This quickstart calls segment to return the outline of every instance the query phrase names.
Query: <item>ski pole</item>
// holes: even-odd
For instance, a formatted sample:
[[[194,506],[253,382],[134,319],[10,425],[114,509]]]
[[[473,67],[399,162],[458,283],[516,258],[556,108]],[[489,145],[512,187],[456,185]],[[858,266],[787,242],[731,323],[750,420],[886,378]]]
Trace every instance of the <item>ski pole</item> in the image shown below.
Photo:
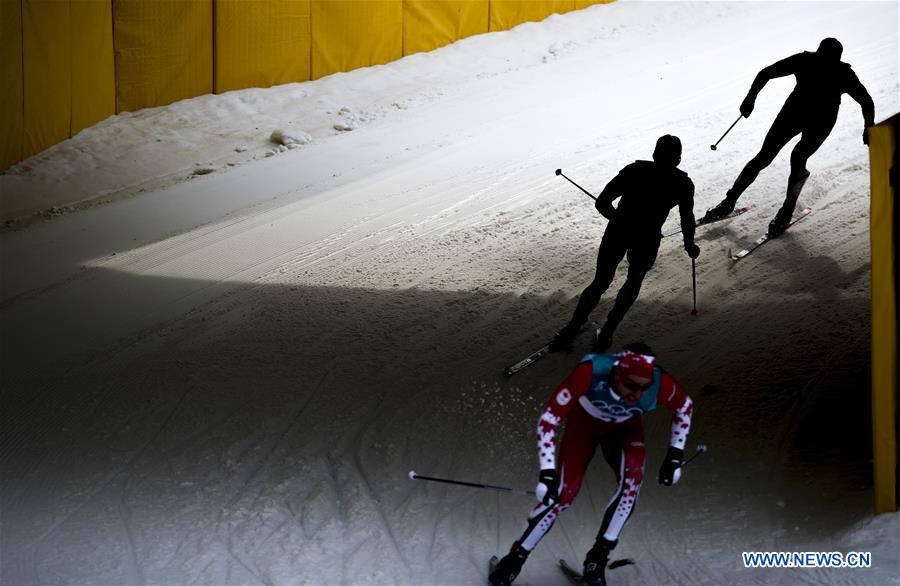
[[[707,448],[704,442],[697,445],[697,451],[692,456],[682,463],[681,468],[685,467],[689,463],[699,456],[707,451]]]
[[[735,121],[722,136],[716,143],[710,146],[711,150],[715,151],[717,148],[717,146],[737,123],[743,116],[741,113]]]
[[[695,316],[698,314],[697,305],[697,297],[696,274],[696,260],[692,257],[692,271],[693,293],[693,308],[690,314]]]
[[[587,196],[596,201],[596,197],[569,178],[563,173],[561,169],[556,169],[555,174],[563,177],[587,195]]]
[[[477,488],[495,490],[507,492],[515,494],[530,496],[535,496],[535,492],[531,491],[519,490],[506,487],[484,484],[456,480],[418,475],[415,471],[409,471],[409,478],[415,480],[422,480],[459,485]]]

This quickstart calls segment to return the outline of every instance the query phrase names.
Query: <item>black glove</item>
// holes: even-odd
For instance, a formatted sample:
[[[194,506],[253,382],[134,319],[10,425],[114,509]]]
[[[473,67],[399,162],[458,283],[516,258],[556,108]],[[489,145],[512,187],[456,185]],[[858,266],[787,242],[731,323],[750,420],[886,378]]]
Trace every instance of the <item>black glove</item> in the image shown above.
[[[748,118],[751,114],[754,108],[755,102],[755,96],[749,93],[741,104],[739,109],[742,116]]]
[[[595,201],[595,208],[602,216],[611,221],[615,217],[616,209],[609,202],[601,200],[599,197]]]
[[[695,243],[685,244],[684,248],[691,259],[695,259],[699,256],[700,252],[700,248]]]
[[[663,485],[670,486],[677,483],[681,476],[681,469],[683,458],[683,450],[675,447],[669,446],[665,459],[660,469],[659,474],[658,483]]]
[[[550,506],[555,504],[559,501],[558,486],[558,475],[556,469],[541,469],[539,476],[539,482],[535,490],[537,498],[545,505]]]
[[[863,132],[862,138],[863,142],[865,145],[869,145],[869,135],[868,128],[865,128]]]

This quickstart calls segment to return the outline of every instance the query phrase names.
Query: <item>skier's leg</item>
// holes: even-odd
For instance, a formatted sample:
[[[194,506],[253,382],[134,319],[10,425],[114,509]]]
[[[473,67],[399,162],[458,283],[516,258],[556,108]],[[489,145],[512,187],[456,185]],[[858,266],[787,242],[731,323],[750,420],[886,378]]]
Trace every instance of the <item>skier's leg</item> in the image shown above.
[[[519,541],[527,550],[531,551],[550,529],[560,513],[570,507],[581,488],[585,471],[595,452],[595,443],[593,437],[596,427],[603,424],[594,419],[582,409],[576,408],[569,417],[559,450],[558,469],[560,482],[559,487],[560,500],[556,505],[549,507],[539,504],[533,509],[528,521],[528,526]]]
[[[818,150],[830,133],[834,124],[834,120],[830,120],[824,123],[805,130],[791,154],[791,173],[789,178],[785,201],[778,215],[791,218],[798,199],[806,180],[810,174],[806,166],[809,158]]]
[[[620,534],[632,512],[638,496],[643,479],[645,455],[645,448],[641,418],[635,417],[626,422],[621,432],[610,438],[610,448],[604,447],[604,452],[608,449],[619,452],[617,464],[613,469],[618,482],[618,488],[606,509],[597,539],[604,539],[610,542],[616,542]]]
[[[806,167],[808,159],[817,151],[829,134],[836,119],[830,118],[804,129],[800,140],[792,151],[791,158],[791,171],[788,181],[785,200],[774,218],[769,225],[768,234],[770,238],[777,237],[784,232],[791,220],[800,194],[810,174]]]
[[[614,278],[616,269],[626,253],[625,234],[614,225],[609,225],[599,245],[594,279],[582,292],[569,323],[558,333],[551,344],[551,350],[558,350],[567,346],[579,331],[597,305]]]
[[[760,150],[745,166],[739,174],[731,188],[726,192],[726,196],[718,205],[709,209],[703,219],[708,220],[719,218],[733,211],[738,199],[742,194],[756,179],[761,171],[770,165],[782,148],[795,136],[801,131],[793,108],[786,107],[781,110],[767,133]]]
[[[595,342],[595,349],[602,352],[611,342],[613,334],[629,309],[637,299],[641,288],[643,279],[654,263],[657,255],[659,244],[659,238],[654,241],[629,248],[627,253],[628,261],[628,271],[626,281],[618,293],[614,304],[607,317]]]
[[[595,424],[590,416],[581,409],[576,409],[567,422],[559,453],[560,501],[550,506],[539,503],[530,513],[525,530],[518,540],[514,542],[509,553],[500,560],[489,578],[492,585],[505,586],[511,583],[519,573],[529,554],[539,542],[550,530],[559,514],[570,506],[581,487],[585,469],[594,455],[595,447],[592,428]]]
[[[782,148],[795,136],[800,133],[801,129],[797,121],[797,116],[792,108],[784,108],[775,119],[764,140],[760,151],[751,159],[740,173],[732,187],[728,192],[727,197],[736,201],[740,196],[755,180],[760,172],[770,165]]]
[[[619,488],[608,505],[599,531],[594,544],[585,557],[583,574],[587,584],[605,585],[605,569],[608,562],[610,553],[616,546],[621,531],[633,511],[642,482],[645,453],[642,425],[639,418],[634,418],[626,422],[624,430],[603,443],[604,456],[616,473]]]
[[[571,322],[580,325],[587,321],[590,314],[597,305],[602,295],[608,288],[614,277],[617,266],[625,256],[626,250],[625,236],[618,229],[608,229],[604,235],[599,248],[594,279],[583,291],[572,317]]]

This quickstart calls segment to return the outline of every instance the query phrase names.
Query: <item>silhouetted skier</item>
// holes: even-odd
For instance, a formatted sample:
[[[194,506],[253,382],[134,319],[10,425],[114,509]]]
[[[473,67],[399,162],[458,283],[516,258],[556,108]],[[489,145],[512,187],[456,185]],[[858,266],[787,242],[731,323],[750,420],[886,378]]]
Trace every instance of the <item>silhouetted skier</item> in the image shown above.
[[[769,80],[790,75],[796,75],[796,86],[787,99],[768,132],[759,153],[751,159],[740,173],[723,201],[709,210],[701,221],[717,219],[731,212],[740,196],[792,138],[800,134],[801,138],[791,153],[791,168],[785,201],[769,225],[768,236],[776,237],[783,233],[790,221],[800,193],[809,174],[806,165],[807,161],[820,147],[831,131],[837,118],[842,94],[847,93],[861,106],[864,119],[863,143],[868,145],[868,128],[874,124],[874,105],[870,96],[853,71],[850,65],[841,61],[842,44],[833,37],[822,40],[816,52],[802,52],[772,64],[759,72],[740,108],[740,113],[748,118],[753,110],[756,97]]]
[[[676,136],[666,135],[658,139],[653,155],[653,161],[638,160],[626,166],[607,185],[596,200],[596,208],[609,222],[599,247],[595,278],[582,293],[570,322],[556,334],[550,345],[550,352],[567,348],[588,318],[613,280],[617,266],[627,254],[628,270],[626,281],[618,293],[614,304],[595,342],[595,350],[603,350],[610,345],[614,331],[638,296],[644,277],[655,262],[661,238],[661,228],[671,209],[677,205],[679,209],[685,249],[693,259],[701,252],[694,242],[695,224],[693,213],[694,186],[687,174],[677,168],[681,160],[681,142]],[[612,202],[621,196],[618,207],[613,207]]]

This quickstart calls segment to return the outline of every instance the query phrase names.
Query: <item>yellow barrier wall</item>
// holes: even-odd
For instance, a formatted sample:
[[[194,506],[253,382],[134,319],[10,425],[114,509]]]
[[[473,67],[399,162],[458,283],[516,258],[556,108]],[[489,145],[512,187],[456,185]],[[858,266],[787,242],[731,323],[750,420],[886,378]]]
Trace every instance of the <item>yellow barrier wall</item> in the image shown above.
[[[211,93],[213,89],[212,40],[212,0],[113,0],[117,111],[132,111],[142,108],[164,105],[183,99]]]
[[[22,0],[23,38],[24,114],[24,156],[28,157],[68,138],[71,130],[71,36],[70,3],[66,0]]]
[[[412,53],[431,50],[468,36],[507,28],[608,0],[0,0],[0,73],[5,85],[0,100],[3,133],[0,142],[0,170],[40,151],[117,112],[158,106],[209,93],[314,79],[333,73],[387,62]]]
[[[310,80],[310,0],[269,0],[265,2],[241,0],[215,0],[215,93],[252,87],[263,88],[285,83]]]
[[[489,16],[489,0],[403,0],[403,55],[430,51],[469,36],[488,32]]]
[[[0,0],[0,79],[4,80],[4,86],[0,91],[0,142],[0,171],[16,163],[23,158],[24,119],[23,98],[24,85],[22,55],[22,13],[20,0]]]
[[[507,30],[526,21],[539,21],[554,13],[564,13],[575,9],[575,0],[490,0],[490,8],[489,31],[500,31]]]
[[[586,8],[593,5],[598,4],[606,4],[614,2],[616,0],[575,0],[575,10]]]
[[[72,58],[71,70],[72,86],[71,111],[71,135],[75,135],[81,130],[115,114],[115,72],[113,50],[112,0],[73,0],[71,4]]]
[[[892,119],[869,129],[871,186],[870,229],[871,238],[872,362],[873,473],[875,513],[893,512],[897,510],[897,402],[897,365],[898,361],[897,342],[896,253],[896,210],[894,206],[895,186],[891,185],[890,171],[896,164],[896,136],[900,115],[895,115]],[[894,173],[900,173],[900,169],[894,169]]]
[[[387,63],[402,57],[402,27],[403,5],[402,0],[311,0],[311,16],[312,52],[311,79],[317,79],[335,72],[352,70],[361,67]]]

